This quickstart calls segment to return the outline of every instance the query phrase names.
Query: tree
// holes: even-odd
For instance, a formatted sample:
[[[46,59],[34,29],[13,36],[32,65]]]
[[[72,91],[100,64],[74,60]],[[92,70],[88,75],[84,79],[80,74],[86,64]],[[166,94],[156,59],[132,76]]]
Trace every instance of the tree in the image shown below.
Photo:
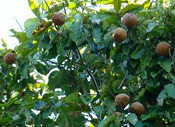
[[[7,48],[7,44],[2,40],[3,47],[0,51],[0,88],[1,92],[0,109],[0,126],[5,127],[39,126],[56,127],[85,127],[83,126],[100,127],[132,126],[141,127],[157,127],[162,126],[173,127],[175,123],[175,100],[175,54],[174,43],[175,37],[174,32],[175,16],[174,12],[175,2],[172,0],[146,1],[141,3],[137,0],[133,3],[128,0],[86,0],[82,1],[76,0],[42,0],[38,1],[32,0],[28,0],[30,8],[36,16],[36,18],[30,18],[24,24],[24,31],[20,32],[13,29],[10,30],[19,41],[19,45],[13,50]],[[57,24],[52,23],[54,13],[59,12],[65,15],[65,21]],[[135,16],[133,25],[126,24],[131,18],[122,18],[128,20],[124,21],[120,20],[125,14]],[[127,31],[122,37],[127,37],[120,42],[116,42],[116,38],[120,37],[121,31]],[[167,42],[158,50],[156,46],[161,42]],[[167,52],[166,55],[156,52],[160,50]],[[116,31],[120,26],[120,32]],[[122,100],[123,97],[127,100]]]

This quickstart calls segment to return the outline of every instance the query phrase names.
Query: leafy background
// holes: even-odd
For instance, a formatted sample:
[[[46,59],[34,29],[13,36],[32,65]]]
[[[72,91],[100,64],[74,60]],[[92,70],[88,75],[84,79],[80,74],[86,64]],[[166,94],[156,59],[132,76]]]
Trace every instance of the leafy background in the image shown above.
[[[2,60],[5,53],[11,51],[7,46],[6,42],[2,41],[3,48],[0,51],[0,92],[0,125],[4,127],[9,126],[34,126],[38,127],[47,125],[49,127],[57,126],[60,127],[82,127],[86,126],[95,127],[113,127],[120,126],[153,127],[163,126],[173,127],[175,120],[174,108],[175,104],[175,71],[174,28],[175,17],[174,12],[175,2],[172,0],[162,0],[152,1],[148,0],[141,2],[134,0],[134,2],[127,0],[85,0],[81,1],[77,0],[28,0],[31,10],[36,16],[25,21],[24,26],[25,31],[23,32],[11,29],[13,36],[19,40],[19,44],[14,50],[17,55],[17,59],[16,63],[12,65],[8,65]],[[130,96],[131,102],[138,101],[144,105],[146,112],[139,117],[129,111],[129,105],[122,111],[115,106],[114,97],[120,93],[125,93]],[[121,18],[126,12],[131,12],[136,14],[138,18],[138,25],[128,30],[121,22]],[[126,40],[122,43],[117,43],[112,40],[111,35],[112,31],[118,27],[121,27],[127,30],[128,36]],[[167,41],[171,46],[171,55],[166,57],[156,55],[155,48],[160,41]],[[51,19],[52,12],[61,11],[66,15],[66,22],[63,26],[56,27],[52,24]],[[122,112],[121,116],[115,116],[114,111]]]

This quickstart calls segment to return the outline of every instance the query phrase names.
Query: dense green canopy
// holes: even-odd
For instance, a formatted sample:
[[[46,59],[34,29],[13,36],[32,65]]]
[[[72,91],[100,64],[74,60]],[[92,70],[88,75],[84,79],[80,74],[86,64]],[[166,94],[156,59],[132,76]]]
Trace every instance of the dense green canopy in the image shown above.
[[[36,16],[25,21],[23,32],[11,29],[13,36],[19,40],[19,45],[12,50],[8,49],[8,45],[2,40],[3,47],[0,51],[0,113],[0,126],[5,127],[22,127],[26,126],[45,127],[122,127],[174,127],[175,123],[175,39],[175,0],[146,0],[143,2],[136,0],[133,2],[129,0],[28,0],[31,10]],[[122,21],[122,17],[127,13],[131,13],[136,15],[137,19],[137,24],[127,28],[126,22]],[[114,35],[113,31],[119,27],[124,29],[126,38],[120,42],[116,42],[115,38],[121,35]],[[160,47],[167,53],[164,55],[156,53],[156,46],[161,42],[165,42],[169,44]],[[52,22],[54,12],[62,12],[60,22],[55,25]],[[127,101],[119,101],[115,97],[121,93]],[[6,53],[11,52],[13,58],[10,57],[5,59]],[[137,104],[138,107],[132,107]],[[65,16],[65,23],[64,18],[63,13]]]

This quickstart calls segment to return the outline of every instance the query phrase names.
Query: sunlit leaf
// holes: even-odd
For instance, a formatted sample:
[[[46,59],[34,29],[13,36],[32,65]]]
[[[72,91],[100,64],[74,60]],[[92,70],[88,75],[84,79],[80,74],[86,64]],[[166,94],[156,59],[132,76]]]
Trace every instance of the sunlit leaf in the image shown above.
[[[114,7],[117,13],[119,13],[121,6],[121,0],[114,0]]]
[[[133,113],[132,113],[127,116],[127,120],[132,124],[135,125],[136,124],[138,120],[136,115]]]
[[[34,0],[28,0],[28,5],[29,3],[30,8],[34,14],[38,17],[40,16],[40,12],[36,1]]]

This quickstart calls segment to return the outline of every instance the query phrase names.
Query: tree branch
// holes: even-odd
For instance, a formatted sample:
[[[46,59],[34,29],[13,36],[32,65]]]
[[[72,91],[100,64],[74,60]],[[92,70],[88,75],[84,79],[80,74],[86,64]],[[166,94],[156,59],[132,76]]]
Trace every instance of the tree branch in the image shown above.
[[[98,95],[100,95],[98,85],[96,80],[93,74],[92,74],[90,69],[88,67],[86,70],[89,75],[90,76],[93,83],[96,89]],[[78,48],[77,46],[77,52],[79,56],[80,59],[82,59],[82,57]],[[86,66],[86,64],[87,63],[83,62],[83,65]]]
[[[118,88],[119,89],[122,87],[126,80],[126,77],[124,77],[124,78],[120,84]]]

